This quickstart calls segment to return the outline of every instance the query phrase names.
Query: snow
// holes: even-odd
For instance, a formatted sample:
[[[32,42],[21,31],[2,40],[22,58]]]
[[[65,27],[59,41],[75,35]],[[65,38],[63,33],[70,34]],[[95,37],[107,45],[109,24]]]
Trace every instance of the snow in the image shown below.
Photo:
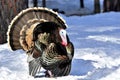
[[[8,45],[8,43],[1,45],[0,46],[0,80],[64,80],[62,79],[67,80],[120,80],[120,75],[119,77],[120,71],[120,25],[120,16],[120,12],[111,12],[107,13],[103,13],[94,15],[84,16],[73,16],[67,17],[61,14],[58,14],[62,17],[63,17],[68,25],[68,28],[66,29],[71,41],[73,42],[75,49],[75,54],[73,59],[71,72],[70,75],[62,77],[52,78],[48,78],[44,77],[34,78],[28,75],[28,69],[27,56],[25,52],[23,50],[11,51]],[[90,1],[94,1],[92,0],[88,0],[84,3],[89,7],[86,7],[91,9],[93,8],[89,5]],[[66,4],[62,2],[64,1],[60,1],[58,0],[58,3],[64,4]],[[41,73],[39,74],[43,74],[44,70],[45,69],[41,69]],[[73,0],[71,1],[75,2],[72,4],[78,4]],[[76,5],[75,10],[77,10],[77,6],[79,5]],[[68,2],[70,0],[65,0],[65,2]],[[103,1],[104,0],[100,0],[102,4]],[[62,9],[63,8],[62,5],[61,8]],[[73,3],[68,3],[71,4]]]
[[[69,36],[75,47],[75,54],[73,59],[71,72],[69,76],[53,78],[48,78],[42,77],[38,78],[34,78],[28,75],[28,69],[27,56],[23,50],[11,51],[9,48],[7,43],[2,45],[0,45],[0,80],[46,80],[50,79],[57,80],[64,80],[62,79],[71,80],[120,80],[120,75],[119,77],[120,71],[120,35],[119,37],[120,31],[119,33],[120,27],[120,21],[118,20],[120,17],[120,13],[118,12],[110,12],[108,13],[104,13],[93,15],[78,17],[80,16],[75,16],[67,17],[65,16],[60,14],[65,20],[69,27],[66,29]],[[44,70],[43,68],[41,71],[41,74],[43,74]]]
[[[119,80],[120,78],[118,74],[120,70],[120,64],[119,60],[120,58],[119,54],[120,54],[119,48],[120,40],[119,34],[120,24],[119,26],[120,21],[116,19],[119,18],[120,13],[110,12],[111,13],[95,14],[97,15],[83,16],[81,17],[75,16],[67,18],[67,19],[65,18],[67,22],[69,27],[68,30],[69,35],[74,44],[76,49],[74,58],[73,62],[73,66],[72,71],[74,75],[76,71],[77,75],[79,75],[85,76],[83,80]],[[76,67],[76,65],[80,67],[76,69],[75,69]],[[77,72],[79,69],[79,74]]]

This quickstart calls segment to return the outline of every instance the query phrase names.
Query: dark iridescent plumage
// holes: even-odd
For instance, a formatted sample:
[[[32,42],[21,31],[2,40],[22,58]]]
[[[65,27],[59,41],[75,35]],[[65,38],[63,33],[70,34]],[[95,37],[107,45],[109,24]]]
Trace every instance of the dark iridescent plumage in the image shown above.
[[[41,53],[42,51],[42,55],[41,56],[37,58],[35,63],[38,62],[40,62],[37,64],[41,64],[41,66],[52,73],[52,76],[64,76],[69,74],[71,67],[71,63],[74,53],[74,48],[72,44],[69,40],[67,36],[68,45],[66,46],[62,45],[61,42],[61,38],[59,34],[59,32],[60,26],[53,22],[48,22],[46,23],[45,23],[38,25],[39,29],[35,29],[36,33],[37,32],[36,30],[42,31],[40,30],[44,31],[39,33],[38,34],[35,38],[36,38],[35,43],[36,49],[40,51]],[[45,27],[49,30],[46,31],[42,30],[42,27],[46,28]],[[32,65],[34,71],[35,68],[36,70],[36,66],[33,67]],[[34,74],[30,72],[31,75],[36,75]],[[44,46],[44,49],[40,47]],[[33,56],[35,54],[34,52]],[[48,29],[51,28],[50,30]],[[30,64],[31,66],[31,61]],[[40,61],[37,61],[38,60]]]

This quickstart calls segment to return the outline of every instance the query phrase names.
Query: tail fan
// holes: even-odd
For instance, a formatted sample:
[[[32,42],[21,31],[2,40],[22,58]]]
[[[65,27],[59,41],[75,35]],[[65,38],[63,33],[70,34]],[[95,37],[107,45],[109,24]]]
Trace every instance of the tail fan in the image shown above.
[[[39,24],[43,22],[54,22],[58,24],[65,29],[67,25],[65,23],[63,19],[55,12],[49,9],[40,7],[35,7],[33,8],[29,8],[20,12],[11,22],[9,26],[9,28],[7,34],[8,38],[8,42],[12,50],[16,50],[20,49],[29,50],[33,44],[33,31],[35,27]]]

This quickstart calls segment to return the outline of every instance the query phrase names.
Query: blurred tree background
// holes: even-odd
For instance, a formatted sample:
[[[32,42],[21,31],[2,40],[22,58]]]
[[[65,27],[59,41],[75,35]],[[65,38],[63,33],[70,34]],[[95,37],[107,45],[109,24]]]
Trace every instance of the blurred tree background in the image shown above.
[[[120,11],[120,0],[104,0],[104,11],[103,9],[104,12],[115,11]]]
[[[8,26],[13,18],[22,10],[28,7],[28,0],[0,0],[0,44],[3,43],[7,42],[6,37],[7,39],[6,33],[8,29]]]
[[[0,0],[0,44],[8,42],[7,41],[7,37],[6,33],[8,29],[8,26],[13,18],[17,15],[20,11],[29,7],[28,5],[30,4],[29,1],[32,1],[33,7],[38,7],[39,5],[38,6],[39,1],[41,1],[42,7],[46,7],[47,5],[46,3],[51,0],[4,0]],[[94,9],[93,13],[95,14],[96,13],[106,12],[113,11],[120,11],[120,0],[104,0],[103,3],[103,9],[101,9],[101,7],[100,0],[94,0]],[[78,3],[80,6],[80,8],[84,9],[86,6],[84,3],[85,0],[77,0],[80,2]],[[58,8],[56,8],[52,10],[56,11],[60,12]],[[61,12],[61,13],[65,13],[63,12],[65,11]],[[55,4],[54,2],[53,4]],[[52,0],[53,1],[55,0]]]

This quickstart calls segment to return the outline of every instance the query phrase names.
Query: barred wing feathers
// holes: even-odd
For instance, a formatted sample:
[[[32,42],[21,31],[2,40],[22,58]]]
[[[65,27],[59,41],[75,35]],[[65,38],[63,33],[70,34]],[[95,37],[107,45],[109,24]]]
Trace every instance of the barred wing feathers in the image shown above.
[[[52,43],[46,53],[48,54],[44,54],[43,57],[42,66],[44,66],[44,68],[50,71],[51,71],[52,75],[56,77],[59,76],[65,76],[69,74],[71,69],[71,64],[74,53],[73,49],[74,49],[72,44],[71,43],[68,45],[71,50],[70,49],[69,53],[65,50],[67,49],[61,48],[63,46],[56,44],[54,44]]]

